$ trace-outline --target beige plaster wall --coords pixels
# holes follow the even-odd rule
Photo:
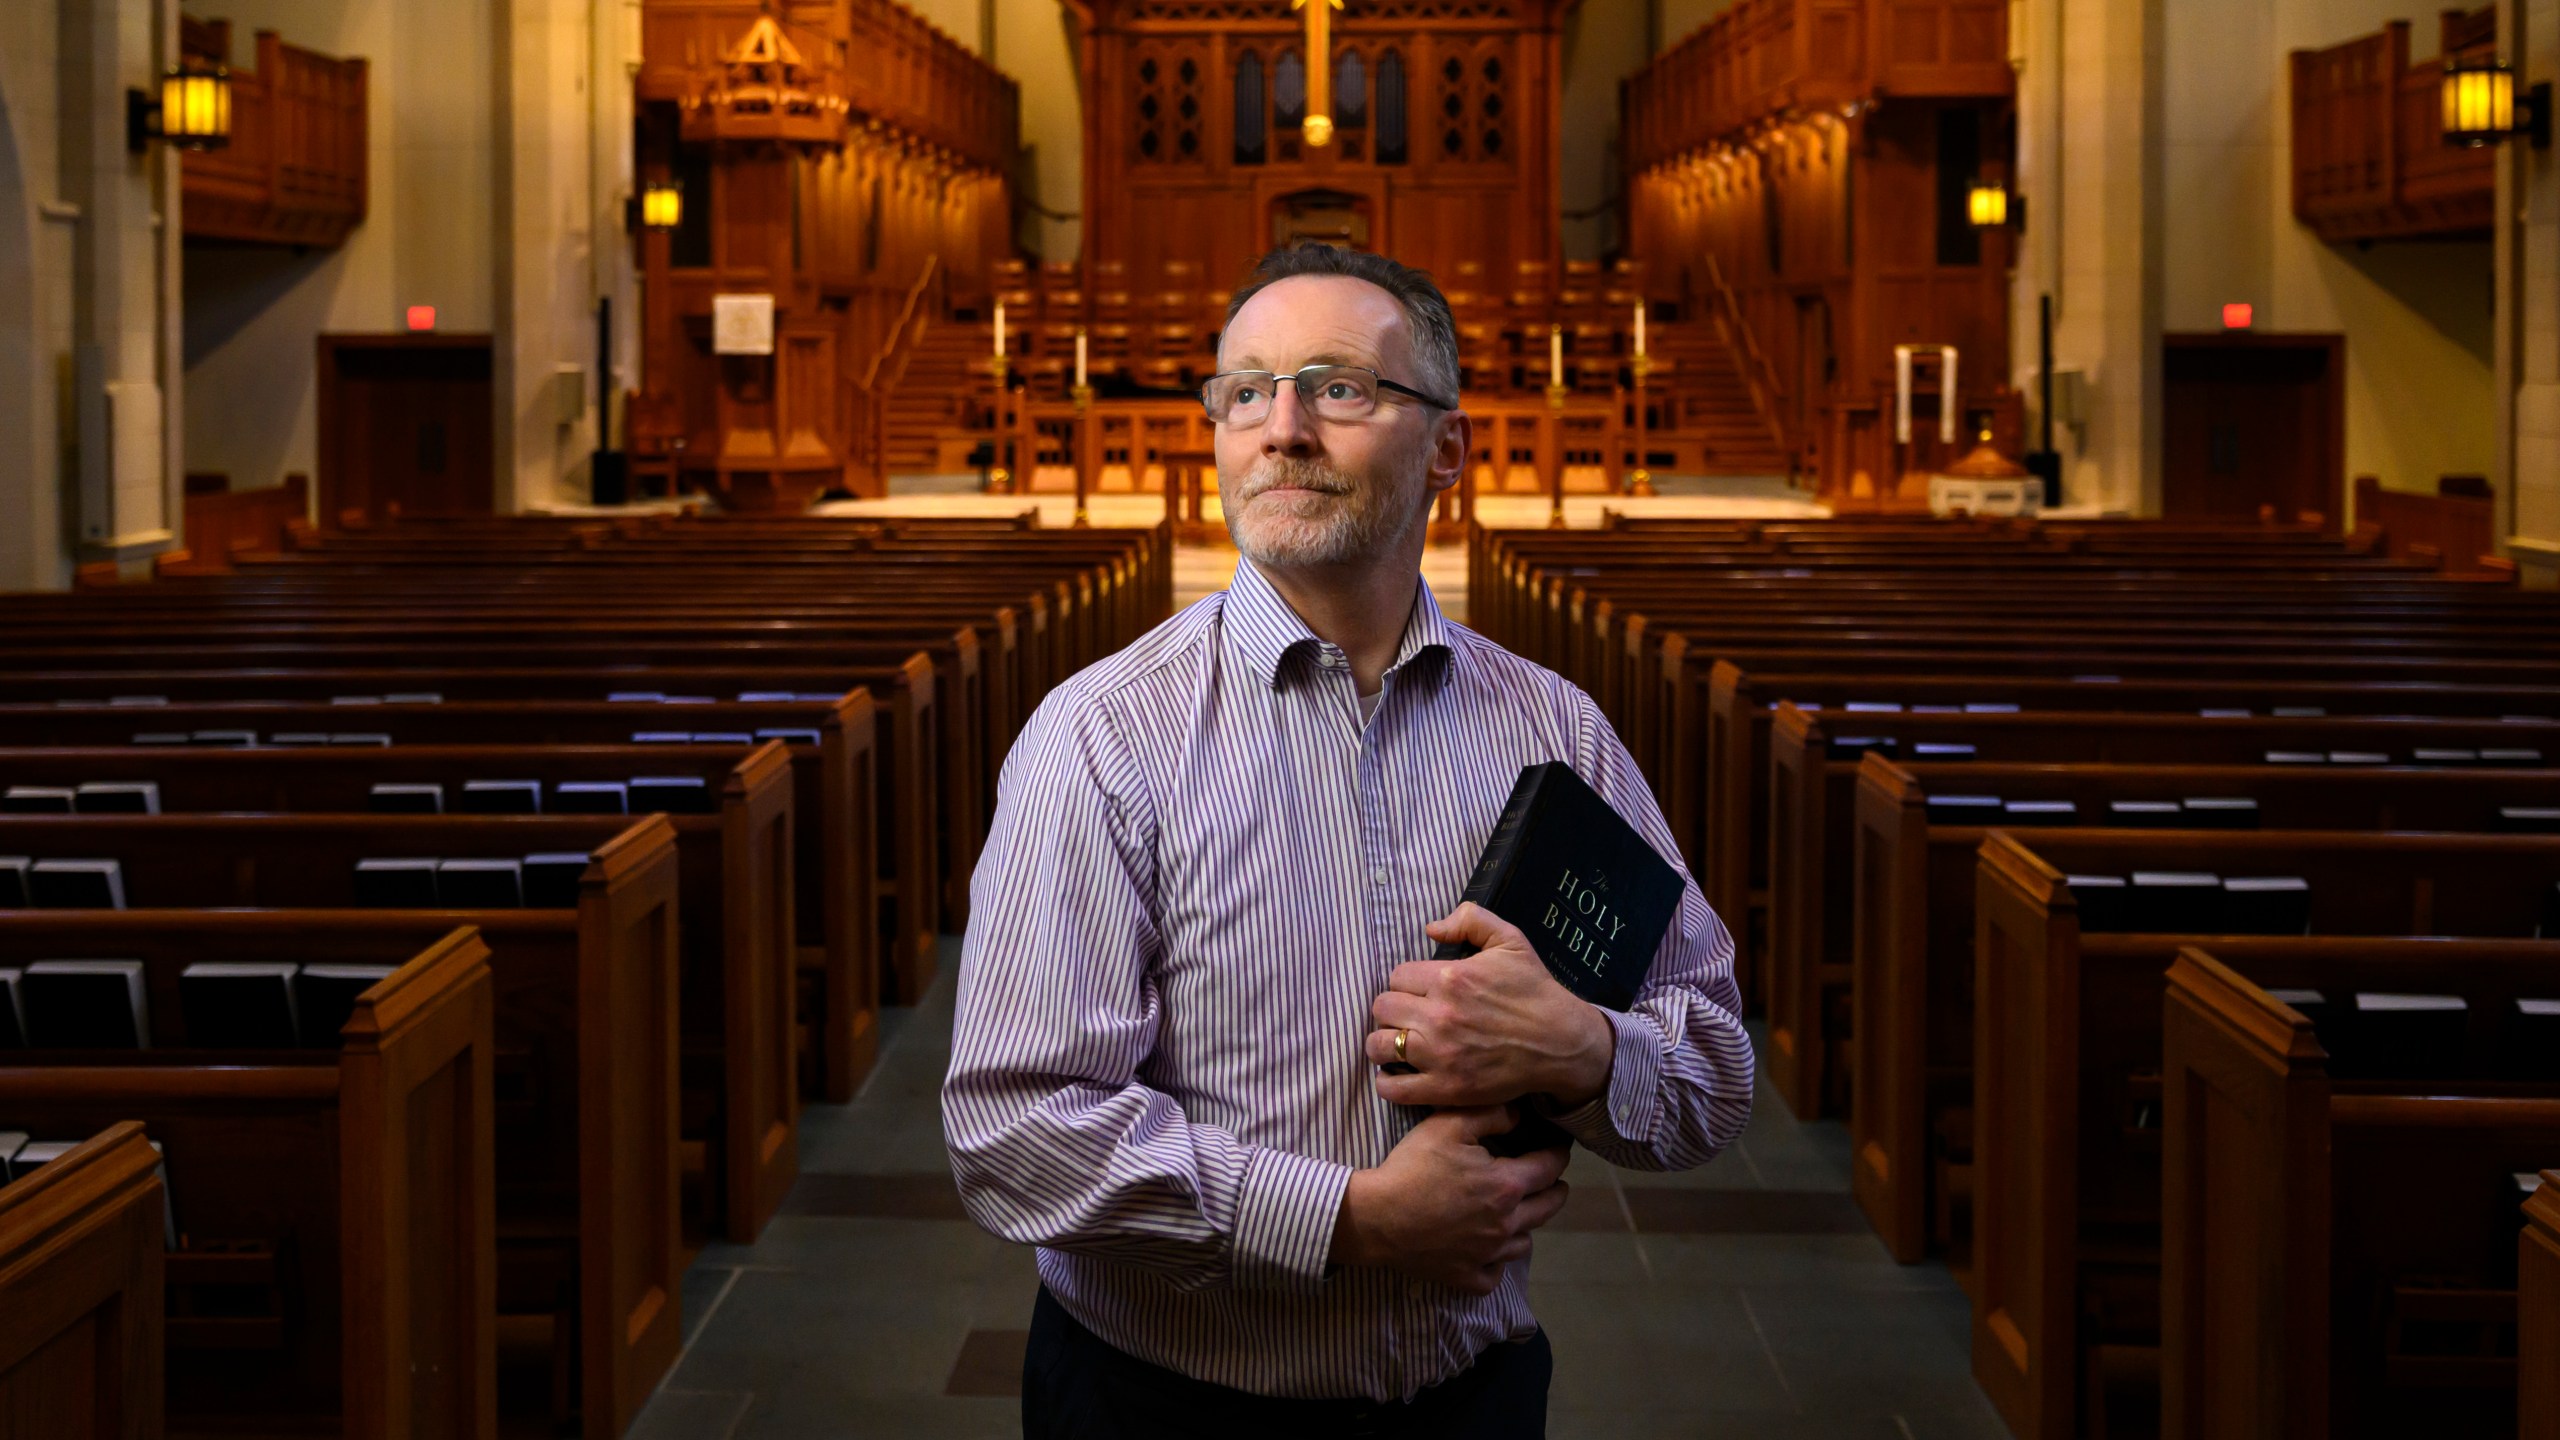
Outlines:
[[[1561,235],[1564,254],[1568,259],[1604,259],[1618,243],[1618,200],[1624,177],[1619,163],[1620,81],[1648,63],[1647,7],[1634,0],[1588,0],[1565,20],[1562,41],[1563,84],[1560,108],[1559,192],[1562,212],[1569,217],[1588,210],[1596,212],[1563,221]]]
[[[203,0],[189,12],[233,21],[235,64],[254,63],[254,31],[273,28],[287,42],[328,53],[369,58],[369,211],[367,219],[338,250],[298,253],[280,248],[191,246],[185,252],[186,463],[188,470],[228,472],[236,489],[262,487],[315,469],[317,418],[315,347],[319,334],[397,332],[410,304],[435,305],[441,331],[487,333],[495,328],[496,259],[491,14],[488,0]]]
[[[2359,248],[2326,245],[2292,219],[2290,196],[2289,53],[2371,33],[2392,18],[2411,18],[2412,59],[2431,58],[2437,47],[2433,13],[2414,14],[2403,0],[2163,0],[2163,326],[2170,331],[2217,330],[2224,301],[2251,302],[2261,331],[2343,333],[2346,337],[2347,473],[2378,475],[2388,487],[2431,491],[2441,473],[2491,473],[2497,460],[2493,340],[2493,269],[2490,243],[2388,243]]]
[[[1021,139],[1026,152],[1015,182],[1023,199],[1055,213],[1047,217],[1025,204],[1019,242],[1037,258],[1069,262],[1080,257],[1083,168],[1080,60],[1076,26],[1059,0],[997,0],[993,62],[1018,82],[1021,98]]]

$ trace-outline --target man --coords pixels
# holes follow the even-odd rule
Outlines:
[[[1471,460],[1450,311],[1429,279],[1381,257],[1311,245],[1272,253],[1231,305],[1208,405],[1229,529],[1244,557],[1234,583],[1057,688],[1033,717],[1006,763],[997,815],[974,884],[945,1105],[946,1136],[966,1207],[993,1234],[1042,1248],[1022,1407],[1032,1437],[1247,1435],[1541,1436],[1550,1356],[1524,1296],[1532,1236],[1564,1203],[1563,1149],[1499,1159],[1478,1142],[1511,1126],[1524,1099],[1612,1164],[1664,1170],[1701,1164],[1741,1132],[1752,1071],[1724,929],[1690,882],[1634,1012],[1613,1015],[1581,1001],[1550,977],[1517,929],[1457,898],[1522,766],[1565,759],[1667,858],[1677,854],[1644,780],[1587,695],[1442,617],[1418,574],[1430,507]],[[1427,960],[1448,939],[1481,947],[1465,961]]]

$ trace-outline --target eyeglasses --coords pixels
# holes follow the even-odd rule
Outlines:
[[[1213,423],[1233,428],[1250,428],[1262,424],[1270,413],[1279,381],[1293,381],[1302,400],[1319,418],[1330,421],[1359,421],[1374,413],[1381,391],[1392,391],[1442,409],[1456,410],[1456,405],[1379,376],[1374,370],[1355,366],[1322,364],[1309,366],[1290,376],[1262,370],[1227,371],[1210,377],[1201,389],[1201,399]]]

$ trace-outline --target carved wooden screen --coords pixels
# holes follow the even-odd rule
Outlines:
[[[1171,290],[1194,297],[1203,345],[1212,335],[1228,291],[1280,234],[1334,233],[1446,276],[1463,268],[1507,293],[1525,261],[1533,278],[1554,274],[1558,267],[1555,159],[1560,13],[1570,0],[1348,0],[1333,22],[1331,65],[1335,135],[1328,146],[1306,145],[1300,126],[1310,89],[1301,16],[1284,0],[1095,0],[1083,54],[1089,126],[1084,259],[1096,290],[1124,287],[1141,303]]]
[[[733,506],[791,505],[837,483],[875,493],[884,482],[879,460],[880,376],[895,373],[921,333],[914,317],[982,303],[1011,244],[1010,172],[1020,135],[1015,85],[895,0],[797,0],[783,8],[783,38],[808,63],[795,84],[817,92],[845,124],[783,145],[764,135],[724,130],[717,98],[736,78],[730,57],[755,25],[772,17],[764,0],[643,0],[644,57],[636,85],[639,172],[644,181],[676,183],[684,198],[679,229],[641,233],[643,382],[629,409],[628,440],[638,470],[714,490]],[[775,335],[771,355],[716,355],[712,345],[715,296],[772,295]],[[1188,132],[1175,123],[1184,95],[1168,73],[1155,142],[1170,157],[1207,142],[1196,115]]]

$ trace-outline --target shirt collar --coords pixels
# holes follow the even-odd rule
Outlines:
[[[1249,560],[1240,559],[1224,603],[1224,624],[1254,674],[1272,688],[1278,688],[1289,670],[1288,661],[1293,654],[1320,651],[1325,644]],[[1416,597],[1387,675],[1394,676],[1411,660],[1436,652],[1443,663],[1453,652],[1449,629],[1427,582],[1417,576]],[[1430,668],[1445,671],[1445,664]]]

